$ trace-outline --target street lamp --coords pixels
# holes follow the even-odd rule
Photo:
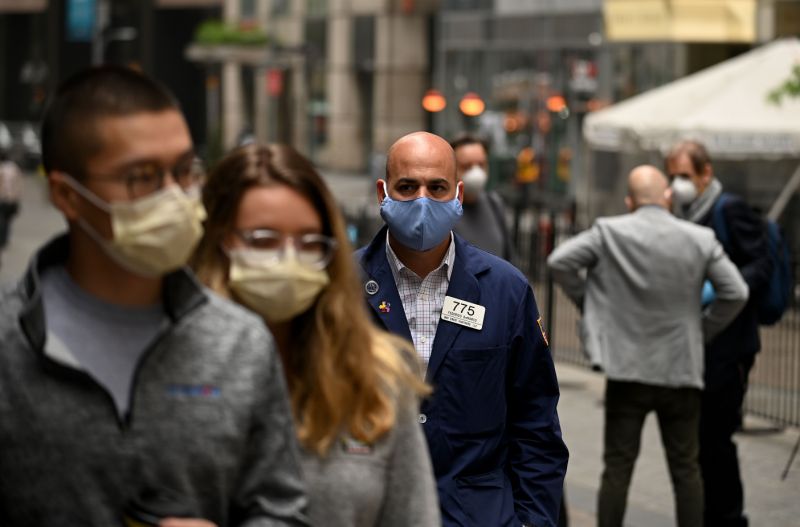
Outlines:
[[[485,104],[478,94],[474,92],[467,92],[462,98],[459,104],[459,108],[463,114],[470,117],[474,117],[479,115],[485,110]]]
[[[446,99],[439,90],[433,89],[429,89],[422,98],[422,107],[429,112],[434,113],[442,111],[446,106]]]

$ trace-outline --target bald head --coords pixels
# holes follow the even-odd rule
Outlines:
[[[390,148],[387,155],[386,176],[387,182],[393,177],[408,172],[409,168],[426,167],[438,171],[441,177],[447,178],[455,185],[456,177],[456,168],[454,151],[448,142],[439,136],[426,132],[415,132],[406,135],[397,140]]]
[[[668,193],[669,183],[667,178],[660,170],[653,166],[649,165],[642,165],[633,169],[630,173],[628,179],[628,196],[626,199],[627,206],[632,210],[644,205],[656,205],[668,208]]]

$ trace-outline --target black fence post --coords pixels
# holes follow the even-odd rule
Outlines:
[[[545,268],[547,301],[546,310],[546,321],[547,331],[551,353],[554,353],[554,344],[555,326],[554,322],[555,306],[554,283],[551,272],[546,265],[546,259],[555,247],[556,239],[556,213],[552,209],[549,214],[550,218],[550,225],[544,257],[542,261]]]

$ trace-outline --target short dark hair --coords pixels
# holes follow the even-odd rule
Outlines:
[[[698,141],[692,140],[683,140],[674,145],[669,152],[665,160],[665,169],[668,170],[667,164],[671,161],[673,161],[684,154],[688,156],[693,168],[695,172],[699,174],[703,172],[706,164],[711,164],[711,159],[705,146]]]
[[[167,88],[143,74],[127,67],[107,65],[83,70],[64,81],[56,91],[44,114],[41,133],[42,143],[42,160],[45,171],[65,170],[75,177],[81,177],[86,161],[103,148],[102,133],[97,127],[97,120],[106,117],[122,117],[144,112],[156,112],[174,109],[180,111],[179,103]]]
[[[461,147],[473,144],[477,144],[481,145],[488,156],[489,152],[489,148],[488,143],[484,140],[478,137],[468,133],[463,133],[458,135],[455,139],[450,142],[450,146],[452,147],[454,151]]]

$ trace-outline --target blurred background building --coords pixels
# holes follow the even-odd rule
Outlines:
[[[525,198],[575,208],[583,226],[596,215],[621,211],[621,176],[634,162],[657,161],[654,151],[633,155],[588,147],[581,133],[585,115],[725,60],[781,36],[800,34],[800,0],[0,0],[0,143],[14,143],[19,151],[35,150],[37,122],[48,94],[66,76],[92,63],[113,62],[141,68],[165,82],[179,97],[201,153],[212,160],[237,143],[249,140],[290,142],[324,169],[349,173],[380,173],[383,153],[396,138],[410,131],[426,128],[449,138],[466,129],[481,135],[492,145],[492,186],[525,185]],[[764,165],[741,163],[719,166],[724,181],[766,210],[778,189],[761,187],[751,181]],[[792,169],[793,158],[767,168],[779,172]]]
[[[534,282],[560,360],[582,361],[575,329],[579,314],[549,286],[542,262],[559,239],[589,225],[596,216],[624,212],[625,174],[639,163],[662,164],[663,146],[630,139],[603,141],[601,116],[711,66],[726,63],[779,38],[800,36],[800,0],[0,0],[0,148],[31,169],[39,162],[38,128],[46,100],[61,80],[90,64],[113,63],[139,68],[163,81],[180,99],[200,155],[211,163],[232,146],[253,140],[289,142],[315,161],[345,206],[355,204],[362,212],[347,211],[353,239],[359,243],[374,230],[358,227],[375,219],[374,190],[368,183],[383,172],[384,153],[393,141],[409,131],[427,129],[449,138],[469,130],[490,143],[490,183],[506,197],[518,257],[514,262]],[[770,209],[784,189],[792,190],[780,220],[795,255],[800,255],[800,204],[790,182],[800,182],[800,145],[773,156],[765,139],[765,151],[731,157],[712,150],[715,171],[727,189],[740,194],[764,212]],[[748,399],[748,410],[783,424],[800,425],[798,341],[800,312],[795,306],[780,324],[762,332],[765,344]],[[800,95],[767,112],[789,129],[800,130]],[[680,105],[704,109],[705,101],[689,99]],[[746,71],[730,78],[731,85],[751,77]],[[740,113],[739,99],[732,97],[729,113]],[[795,305],[800,307],[800,285],[795,280]]]
[[[661,162],[650,153],[627,157],[612,151],[590,151],[580,134],[586,114],[732,58],[774,38],[800,35],[800,1],[787,0],[443,0],[438,18],[432,84],[450,101],[457,101],[468,92],[476,92],[486,101],[486,111],[477,118],[466,118],[455,103],[435,115],[434,130],[448,136],[467,126],[492,140],[495,158],[510,160],[527,146],[539,167],[534,184],[544,200],[578,200],[578,211],[583,213],[583,225],[597,215],[622,212],[623,174],[637,162]],[[747,193],[746,167],[738,166],[728,179],[732,190]],[[756,203],[763,207],[778,193],[773,189],[762,189]],[[499,165],[507,168],[495,177],[511,178],[512,160]],[[725,181],[726,166],[718,172]],[[793,169],[791,159],[782,169]]]

